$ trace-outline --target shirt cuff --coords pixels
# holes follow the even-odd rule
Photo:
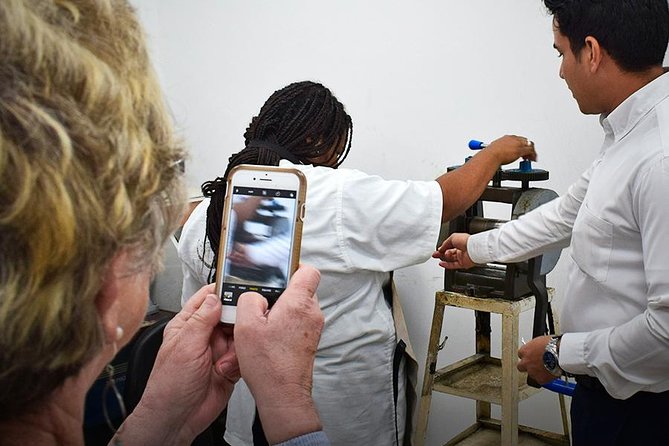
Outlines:
[[[329,440],[323,431],[314,432],[300,436],[278,444],[275,446],[329,446],[330,442]]]
[[[491,231],[487,231],[472,235],[468,238],[467,247],[467,253],[472,261],[477,264],[485,264],[493,261],[493,260],[490,254],[489,243],[489,236]]]
[[[567,372],[577,375],[592,375],[586,364],[585,355],[585,344],[588,333],[567,333],[562,336],[560,340],[560,346],[558,354],[560,368]]]

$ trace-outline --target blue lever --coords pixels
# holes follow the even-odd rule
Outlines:
[[[561,379],[555,379],[550,382],[543,385],[543,387],[554,392],[562,394],[569,396],[572,396],[574,392],[576,384],[574,383],[568,382]]]
[[[471,150],[479,150],[484,148],[487,147],[487,144],[481,141],[473,139],[469,141],[468,146]]]

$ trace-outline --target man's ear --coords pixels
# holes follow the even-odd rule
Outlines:
[[[592,36],[587,36],[585,39],[585,47],[581,50],[584,61],[588,66],[590,73],[596,73],[599,69],[601,65],[603,56],[603,49],[596,38]]]
[[[120,268],[124,263],[125,254],[117,253],[112,260],[106,272],[103,277],[103,285],[97,296],[95,302],[98,314],[104,333],[105,339],[105,343],[112,344],[118,340],[117,329],[119,327],[120,291],[119,281],[120,273]]]

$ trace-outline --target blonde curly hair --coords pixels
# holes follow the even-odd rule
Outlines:
[[[185,153],[173,134],[172,125],[148,59],[143,33],[126,0],[1,0],[0,5],[0,231],[0,421],[21,414],[45,398],[68,377],[72,376],[103,347],[104,339],[95,303],[102,279],[114,255],[127,250],[133,253],[133,272],[157,265],[161,246],[175,226],[183,208],[180,161]]]

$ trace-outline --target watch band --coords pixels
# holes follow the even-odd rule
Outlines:
[[[554,376],[558,377],[562,375],[563,371],[559,365],[559,360],[558,349],[557,345],[560,339],[560,336],[552,336],[545,348],[543,356],[543,363],[546,370]]]

